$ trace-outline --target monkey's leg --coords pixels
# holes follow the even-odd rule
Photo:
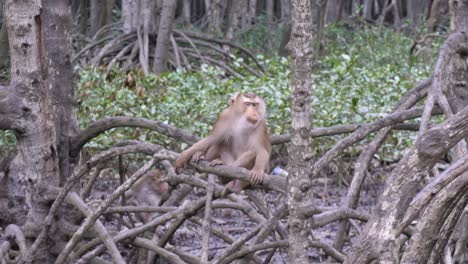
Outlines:
[[[231,180],[225,187],[222,192],[221,195],[223,197],[228,194],[231,193],[239,193],[245,188],[250,185],[250,183],[245,181],[237,180]]]

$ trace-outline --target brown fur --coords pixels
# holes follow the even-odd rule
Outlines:
[[[228,108],[222,111],[208,136],[181,153],[175,164],[177,172],[195,155],[194,162],[203,156],[214,164],[223,164],[241,167],[251,170],[250,175],[250,183],[257,184],[263,181],[264,173],[269,161],[271,150],[271,144],[265,118],[265,103],[261,98],[252,93],[243,94],[239,93],[231,97]],[[240,181],[232,181],[226,186],[230,191],[237,192],[246,187],[249,183]]]

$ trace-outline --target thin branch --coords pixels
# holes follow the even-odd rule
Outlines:
[[[313,247],[315,248],[322,249],[325,253],[339,262],[341,262],[341,263],[345,261],[346,257],[345,255],[336,249],[332,246],[321,241],[317,240],[310,240],[308,245],[310,246],[308,247]]]
[[[28,251],[25,236],[23,232],[20,227],[14,224],[11,224],[6,227],[4,234],[4,237],[12,237],[16,240],[15,241],[19,248],[21,256],[24,258],[27,256]]]
[[[356,219],[364,222],[368,221],[368,220],[370,216],[368,215],[349,208],[338,208],[338,209],[327,211],[317,215],[313,215],[312,220],[314,228],[320,227],[339,220],[346,219]]]
[[[237,251],[236,252],[225,259],[224,259],[222,263],[231,263],[233,260],[241,258],[255,252],[268,249],[277,248],[284,248],[288,247],[289,244],[287,240],[280,240],[282,241],[268,242],[249,246],[245,246],[244,248]]]
[[[179,34],[180,36],[186,40],[195,51],[201,60],[202,63],[206,63],[203,58],[199,50],[195,45],[191,39],[183,32],[175,29],[173,29],[173,33]]]
[[[131,243],[137,246],[145,248],[153,251],[170,262],[170,263],[179,264],[185,264],[188,262],[183,261],[180,257],[170,251],[156,245],[150,240],[142,238],[135,238]]]
[[[410,204],[404,218],[399,225],[397,229],[399,233],[407,226],[418,216],[420,211],[428,204],[429,204],[436,194],[440,192],[443,188],[449,184],[458,177],[462,177],[461,175],[468,170],[468,155],[466,155],[451,165],[435,178],[418,193]]]
[[[97,155],[93,157],[81,166],[73,176],[69,178],[53,203],[50,209],[48,214],[45,219],[42,229],[40,233],[37,237],[30,249],[28,255],[33,256],[35,252],[45,239],[49,229],[53,222],[55,214],[60,207],[66,196],[71,190],[75,184],[95,166],[99,164],[116,156],[125,154],[130,153],[146,152],[150,153],[154,153],[162,148],[156,145],[148,144],[140,144],[138,145],[134,145],[123,147],[110,149],[110,150],[102,152]]]
[[[217,43],[221,45],[227,45],[237,49],[244,53],[254,61],[258,68],[262,70],[262,72],[265,72],[265,70],[261,64],[256,60],[256,58],[253,53],[252,53],[246,49],[240,46],[228,41],[213,39],[189,32],[184,32],[186,35],[195,38],[211,42],[213,42]]]
[[[156,153],[151,160],[147,162],[136,172],[132,176],[126,180],[124,184],[118,187],[99,207],[93,214],[86,218],[84,222],[80,228],[73,236],[68,242],[64,249],[59,255],[56,260],[55,264],[64,263],[71,252],[77,244],[82,238],[84,234],[96,221],[102,214],[111,204],[114,201],[119,197],[126,191],[142,176],[151,169],[154,165],[160,159]]]
[[[214,184],[215,178],[216,176],[212,174],[208,174],[208,185],[206,195],[205,215],[204,217],[202,229],[203,229],[202,247],[201,258],[201,263],[208,263],[209,246],[209,242],[211,225],[212,207],[212,203],[214,191]]]
[[[94,229],[95,229],[99,237],[106,247],[114,262],[115,263],[125,264],[126,262],[121,255],[119,250],[113,240],[100,220],[98,219],[94,225]],[[79,196],[74,192],[70,192],[67,196],[67,202],[73,205],[81,212],[87,217],[91,216],[93,212]]]
[[[313,175],[317,175],[329,162],[345,149],[368,136],[370,134],[379,130],[383,128],[394,124],[403,122],[407,120],[419,117],[422,113],[422,108],[414,108],[416,109],[405,110],[399,111],[388,115],[382,118],[372,122],[360,128],[348,136],[336,143],[333,148],[328,151],[315,163],[312,173]]]
[[[71,139],[71,156],[77,156],[83,145],[107,130],[118,127],[139,127],[153,130],[170,137],[189,143],[196,143],[200,138],[193,135],[186,131],[161,122],[149,120],[149,119],[134,117],[122,117],[108,117],[95,121],[77,135]]]
[[[195,214],[199,209],[203,207],[206,201],[206,197],[204,197],[194,201],[189,202],[180,207],[176,210],[165,214],[156,218],[145,224],[128,230],[122,231],[113,239],[118,242],[131,238],[135,237],[140,234],[146,231],[154,228],[159,225],[163,224],[171,220],[176,218],[182,214],[191,215]],[[88,263],[90,259],[102,253],[105,248],[101,245],[96,247],[93,251],[89,252],[78,261],[79,264]],[[80,247],[71,257],[70,259],[74,259],[100,243],[100,240],[97,239],[92,241],[85,245]]]

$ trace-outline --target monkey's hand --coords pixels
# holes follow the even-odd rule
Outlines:
[[[198,163],[198,161],[205,159],[204,153],[205,152],[199,151],[197,152],[193,155],[191,161],[192,159],[192,162]]]
[[[175,169],[176,173],[180,173],[181,169],[184,168],[190,158],[186,153],[187,152],[182,152],[177,159],[175,163]]]
[[[262,169],[254,168],[250,171],[249,176],[250,174],[250,183],[253,185],[257,185],[263,182],[264,176],[264,170]]]
[[[223,165],[225,163],[221,160],[219,159],[216,159],[212,160],[209,164],[209,165],[214,167],[215,166]]]

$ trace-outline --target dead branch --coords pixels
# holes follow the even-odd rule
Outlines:
[[[354,169],[353,178],[345,200],[343,206],[349,208],[356,209],[359,198],[362,184],[366,176],[372,158],[381,146],[393,127],[386,127],[377,133],[373,140],[365,147],[354,164]],[[426,79],[404,94],[399,101],[393,112],[406,109],[412,107],[425,96],[426,96],[431,84],[431,79]],[[342,250],[344,242],[349,230],[349,225],[347,220],[342,220],[339,226],[335,238],[334,245],[338,250]],[[432,109],[428,112],[431,113]]]
[[[397,228],[398,233],[411,223],[419,214],[419,213],[426,205],[430,203],[433,198],[445,187],[456,179],[457,177],[466,178],[465,175],[468,177],[468,173],[465,173],[468,169],[468,155],[465,156],[451,165],[439,175],[435,178],[418,193],[414,198],[409,205],[405,216]]]
[[[221,262],[222,263],[231,263],[233,260],[241,258],[255,252],[268,249],[275,248],[285,248],[289,245],[287,240],[282,240],[280,241],[262,243],[264,244],[258,244],[250,246],[245,247],[245,248],[235,252],[235,253],[231,255]]]
[[[11,248],[11,243],[7,241],[3,241],[0,246],[0,263],[6,263],[5,257],[6,258],[8,254],[8,250],[9,252]]]
[[[73,236],[69,241],[61,253],[57,258],[57,263],[65,262],[65,261],[78,242],[82,239],[83,235],[90,227],[94,225],[98,218],[110,205],[114,201],[119,197],[126,191],[142,176],[151,169],[154,165],[160,158],[155,153],[155,157],[149,161],[129,178],[127,180],[124,184],[120,186],[106,199],[96,211],[86,218],[84,222],[80,228]]]
[[[137,246],[142,247],[155,252],[156,253],[167,260],[171,263],[178,264],[184,264],[188,262],[183,261],[178,255],[168,250],[163,248],[156,245],[150,240],[142,238],[136,238],[130,243]]]
[[[212,206],[212,202],[215,189],[214,183],[216,176],[212,174],[208,174],[208,184],[206,192],[206,200],[204,216],[202,228],[203,232],[202,245],[201,259],[202,263],[208,263],[209,243],[211,224]]]
[[[328,244],[318,240],[309,240],[309,247],[313,247],[318,249],[322,249],[325,253],[339,262],[341,262],[341,263],[345,261],[346,257],[345,255],[332,246]]]
[[[314,165],[312,174],[316,175],[334,158],[346,148],[365,138],[370,134],[379,130],[385,127],[411,119],[415,118],[420,116],[422,112],[422,108],[414,108],[416,109],[403,110],[390,114],[383,118],[377,120],[366,125],[361,127],[350,135],[346,137],[338,142],[317,161]]]
[[[66,196],[71,190],[75,184],[95,166],[102,162],[110,159],[110,158],[128,153],[144,152],[153,153],[161,149],[160,147],[155,145],[149,144],[142,144],[138,145],[134,145],[123,147],[111,149],[103,152],[93,157],[77,170],[78,171],[69,178],[53,203],[46,218],[45,218],[43,226],[40,233],[34,242],[29,252],[29,256],[33,256],[38,247],[42,242],[45,238],[48,231],[53,222],[54,216],[56,212],[60,207]]]
[[[202,172],[212,173],[217,175],[231,179],[237,179],[245,181],[249,181],[249,170],[242,168],[237,168],[235,167],[222,165],[214,167],[209,165],[209,162],[204,161],[200,161],[199,163],[190,162],[190,165],[196,169]],[[265,175],[265,177],[262,184],[259,185],[259,187],[263,187],[277,191],[283,193],[285,190],[286,182],[284,178],[277,176]]]
[[[101,221],[97,219],[94,227],[100,239],[106,247],[113,260],[114,263],[119,263],[124,264],[126,262],[121,255],[116,245],[104,226]],[[67,202],[75,206],[82,213],[87,217],[91,216],[93,212],[79,196],[74,192],[70,192],[67,196]]]
[[[177,209],[177,207],[173,206],[118,206],[120,207],[114,206],[116,207],[111,207],[102,213],[105,214],[118,214],[135,213],[139,213],[143,212],[150,213],[165,213],[173,211]]]
[[[176,218],[182,214],[192,215],[196,213],[200,208],[202,208],[206,201],[206,197],[204,197],[197,200],[186,203],[180,207],[176,210],[165,214],[156,218],[145,224],[141,226],[136,227],[132,229],[122,231],[114,237],[115,242],[119,242],[126,239],[135,237],[144,232],[166,222]],[[99,254],[103,252],[104,248],[102,245],[96,246],[101,242],[98,240],[94,240],[79,248],[76,252],[71,255],[70,259],[74,259],[78,257],[85,253],[90,249],[97,246],[94,250],[90,251],[80,259],[77,263],[88,263],[88,261]]]
[[[72,138],[71,139],[71,156],[77,156],[83,145],[95,137],[109,129],[119,127],[139,127],[153,130],[170,137],[192,144],[198,141],[200,139],[184,130],[176,128],[168,124],[143,118],[133,117],[108,117],[96,121],[91,124],[85,129]]]
[[[365,222],[369,219],[369,215],[365,214],[349,208],[339,208],[337,209],[323,212],[312,217],[313,227],[315,228],[320,227],[339,220],[346,219],[356,219]]]
[[[19,248],[20,254],[22,258],[26,258],[28,250],[24,233],[23,232],[20,227],[14,224],[9,224],[5,229],[4,236],[14,238],[15,243],[16,243]],[[0,255],[0,261],[2,258],[1,253]]]

